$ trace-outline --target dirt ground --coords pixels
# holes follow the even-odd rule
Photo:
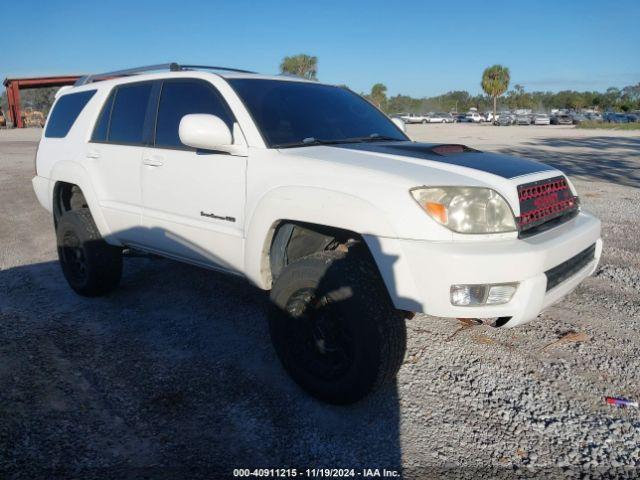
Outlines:
[[[602,402],[605,394],[640,400],[640,137],[637,133],[574,129],[570,127],[501,127],[470,125],[410,125],[409,134],[416,140],[466,144],[475,148],[516,154],[549,162],[571,175],[585,207],[603,220],[604,251],[599,270],[566,299],[523,328],[504,330],[481,326],[460,330],[456,320],[419,316],[408,322],[410,345],[396,384],[350,407],[329,407],[304,395],[282,371],[270,344],[265,318],[267,295],[238,279],[162,259],[144,257],[126,258],[122,288],[107,297],[92,299],[77,297],[67,286],[57,265],[52,219],[36,202],[30,183],[39,129],[0,130],[0,478],[221,478],[231,476],[234,468],[273,467],[318,468],[355,468],[356,477],[364,468],[396,470],[406,478],[528,477],[532,478],[637,477],[640,466],[640,409],[617,409]],[[572,331],[577,342],[556,342]]]

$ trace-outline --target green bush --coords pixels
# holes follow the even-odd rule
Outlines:
[[[592,129],[626,130],[640,130],[640,122],[626,123],[607,123],[592,121],[584,121],[575,126],[577,128]]]

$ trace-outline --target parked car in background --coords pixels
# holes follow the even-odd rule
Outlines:
[[[488,122],[493,122],[498,116],[498,114],[497,113],[495,119],[493,113],[494,112],[485,112],[484,115],[485,121]]]
[[[455,118],[449,113],[441,112],[436,113],[436,115],[437,115],[445,121],[442,123],[453,123],[455,122]]]
[[[550,120],[550,123],[554,125],[571,125],[573,124],[573,120],[571,116],[567,114],[557,114],[553,116],[552,116]]]
[[[626,115],[629,122],[640,122],[640,114],[638,113],[627,113]]]
[[[533,124],[536,125],[550,125],[550,119],[548,115],[546,114],[535,114],[533,120]]]
[[[400,115],[400,119],[405,123],[426,123],[424,115],[423,115],[416,113],[401,113]]]
[[[590,112],[585,115],[589,121],[601,122],[603,121],[603,117],[600,113],[594,112]]]
[[[431,113],[427,115],[427,119],[428,123],[453,123],[453,118],[450,114],[441,112],[437,112],[435,113]]]
[[[516,115],[516,124],[519,125],[531,125],[531,116],[526,114]]]
[[[458,123],[463,123],[467,122],[466,116],[467,115],[463,113],[459,113],[454,115],[454,121]]]
[[[506,113],[502,113],[497,116],[497,118],[493,122],[494,125],[501,126],[509,126],[514,124],[515,120],[515,118],[510,114]]]
[[[583,114],[579,113],[574,113],[571,115],[572,121],[572,123],[575,125],[579,124],[589,119]]]
[[[612,112],[607,112],[603,115],[603,119],[605,122],[614,123],[629,123],[629,119],[628,114]]]
[[[480,123],[485,121],[485,117],[480,114],[476,112],[468,112],[465,117],[467,122],[476,123]]]
[[[616,123],[629,123],[629,119],[627,115],[622,113],[616,113],[613,118],[613,121]]]
[[[452,114],[441,112],[443,113],[439,113],[445,121],[445,123],[454,123],[455,121],[455,120]]]
[[[424,115],[411,113],[401,113],[400,117],[406,124],[427,123],[427,119]]]

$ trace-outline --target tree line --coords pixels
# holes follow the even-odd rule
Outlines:
[[[554,108],[579,109],[593,106],[601,110],[629,111],[640,109],[640,83],[622,88],[610,87],[605,92],[565,90],[560,92],[542,91],[526,91],[524,85],[516,84],[509,91],[510,75],[509,69],[500,65],[492,65],[483,72],[481,83],[484,94],[473,95],[464,90],[451,91],[437,96],[417,98],[400,94],[393,96],[387,96],[387,87],[381,82],[373,85],[370,92],[361,94],[389,114],[402,112],[423,113],[432,111],[447,112],[465,112],[474,107],[481,111],[525,108],[543,112]],[[318,57],[306,54],[300,54],[284,57],[280,65],[280,72],[316,81],[318,72]],[[28,107],[48,113],[54,98],[56,88],[45,88],[21,91],[21,103],[23,108]],[[0,104],[5,112],[7,107],[6,93],[3,91]]]
[[[497,98],[497,110],[514,110],[520,108],[529,108],[535,111],[547,111],[555,108],[578,109],[589,107],[596,107],[600,110],[628,111],[640,109],[640,83],[620,89],[614,87],[608,88],[605,92],[565,90],[560,92],[540,91],[527,92],[522,85],[517,84],[503,96]],[[421,113],[433,111],[447,112],[452,111],[465,112],[474,107],[481,111],[493,110],[493,99],[488,95],[472,95],[465,90],[451,91],[434,97],[415,98],[404,95],[398,95],[385,98],[380,102],[374,100],[373,88],[371,93],[366,95],[386,112],[391,113],[404,112]]]
[[[369,92],[360,93],[387,113],[407,112],[412,113],[425,113],[430,111],[451,112],[449,111],[465,112],[472,108],[476,108],[481,111],[500,110],[531,109],[535,111],[548,111],[552,109],[570,109],[577,110],[589,107],[594,107],[600,110],[630,111],[640,109],[640,83],[622,88],[610,87],[605,92],[566,90],[557,92],[545,91],[526,91],[524,85],[516,84],[509,91],[510,77],[509,69],[501,65],[493,65],[484,70],[480,83],[484,93],[473,95],[465,90],[450,91],[437,96],[417,98],[402,94],[387,96],[387,87],[382,83],[375,83]],[[310,79],[317,79],[318,67],[318,57],[303,54],[283,58],[280,68],[281,73],[295,75]]]

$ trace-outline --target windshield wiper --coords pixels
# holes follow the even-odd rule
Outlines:
[[[350,143],[354,140],[325,140],[317,139],[313,137],[308,137],[299,142],[293,142],[273,145],[273,148],[289,148],[310,146],[321,145],[328,145],[342,143]]]
[[[317,139],[314,137],[308,137],[299,142],[286,143],[274,145],[273,148],[289,148],[322,145],[329,145],[351,143],[359,143],[381,141],[405,141],[405,140],[374,133],[368,136],[356,137],[341,139],[327,140]]]
[[[358,138],[358,141],[365,142],[386,141],[406,141],[406,140],[388,136],[382,135],[375,133],[374,133],[366,137],[362,137]]]

